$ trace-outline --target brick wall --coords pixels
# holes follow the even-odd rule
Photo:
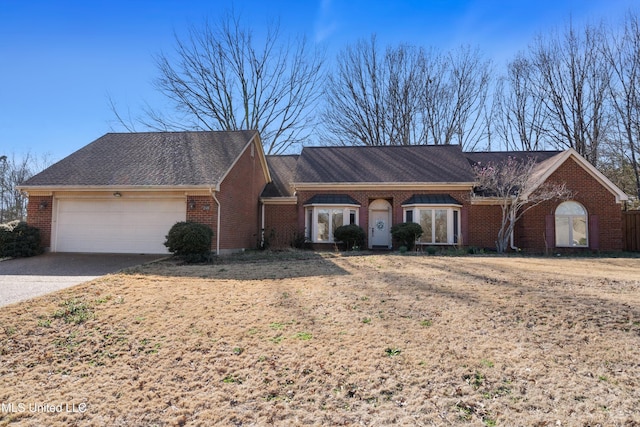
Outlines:
[[[217,216],[217,205],[212,196],[209,195],[205,196],[188,196],[186,204],[186,220],[203,224],[208,226],[213,230],[215,235],[216,230]],[[212,246],[215,249],[216,236],[214,235]]]
[[[594,250],[614,251],[621,250],[623,245],[622,234],[621,206],[615,203],[615,197],[573,159],[571,158],[562,165],[549,177],[548,182],[554,184],[564,182],[573,193],[573,200],[582,204],[588,212],[590,229],[597,221],[597,236],[589,235],[590,248],[556,248],[553,239],[547,238],[547,221],[552,221],[551,228],[555,226],[554,214],[557,207],[563,201],[555,200],[546,202],[526,212],[516,225],[514,232],[514,245],[527,252],[543,253],[547,250],[566,252],[574,252]],[[494,249],[502,215],[500,206],[474,205],[470,211],[470,238],[469,245]],[[555,231],[550,228],[551,234],[555,235]]]
[[[495,250],[498,232],[500,228],[502,216],[502,211],[500,206],[496,205],[481,205],[475,204],[469,208],[468,229],[468,240],[464,245],[486,249]]]
[[[364,229],[368,237],[368,230],[369,224],[368,215],[369,203],[377,199],[383,199],[388,201],[392,207],[392,225],[404,222],[402,204],[415,194],[448,194],[463,205],[463,211],[469,208],[469,191],[395,191],[391,190],[387,191],[375,190],[351,191],[322,191],[298,191],[298,205],[297,209],[298,233],[304,233],[305,223],[305,210],[304,203],[316,194],[345,194],[351,197],[361,205],[359,209],[359,225]],[[368,240],[364,245],[368,247]]]
[[[303,233],[305,224],[304,203],[316,194],[347,194],[358,202],[361,206],[359,210],[359,225],[367,230],[368,226],[368,204],[375,199],[385,199],[392,204],[392,224],[402,223],[402,203],[414,194],[449,194],[462,204],[461,226],[463,235],[462,245],[494,249],[502,215],[500,206],[470,205],[468,192],[464,191],[453,192],[433,191],[373,191],[299,191],[297,210],[297,233]],[[589,226],[592,234],[597,231],[597,235],[589,235],[590,248],[577,250],[594,250],[615,251],[623,249],[621,206],[615,203],[615,196],[611,193],[573,159],[569,159],[550,176],[549,182],[554,183],[564,182],[574,195],[573,199],[585,207],[589,216]],[[547,246],[553,246],[553,242],[549,242],[546,235],[547,216],[554,214],[556,207],[562,202],[557,200],[547,202],[527,212],[516,224],[514,237],[516,246],[526,251],[542,253]],[[285,220],[282,216],[280,227],[287,221],[296,221],[290,211]],[[275,211],[267,217],[267,227],[278,215]],[[592,228],[597,222],[597,230]]]
[[[250,145],[240,157],[220,186],[220,191],[217,197],[221,206],[221,217],[220,246],[221,250],[232,250],[256,248],[260,239],[259,204],[259,197],[266,183],[262,166],[257,149],[252,150]]]
[[[267,204],[264,208],[265,217],[264,219],[265,227],[264,231],[266,239],[268,239],[271,248],[276,249],[286,248],[291,246],[294,239],[299,233],[297,217],[298,213],[298,207],[294,204],[283,205],[277,204]]]
[[[46,249],[51,248],[51,233],[53,204],[53,196],[29,196],[27,208],[27,223],[39,229],[41,238],[41,246]],[[41,209],[41,203],[43,207]]]
[[[591,247],[596,242],[598,247],[593,247],[586,249],[569,249],[573,251],[597,250],[610,251],[623,250],[622,225],[622,214],[621,205],[615,203],[615,196],[604,187],[571,157],[549,177],[549,183],[560,183],[565,182],[569,190],[573,192],[573,200],[582,204],[588,212],[589,229],[597,222],[597,236],[589,235],[589,240]],[[547,202],[528,211],[517,226],[515,237],[517,246],[539,252],[545,249],[545,231],[546,217],[555,214],[555,209],[562,201],[555,200]]]

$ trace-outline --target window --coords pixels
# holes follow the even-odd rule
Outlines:
[[[571,201],[561,203],[556,209],[555,214],[555,238],[557,247],[588,247],[588,242],[587,213],[584,207],[579,203]]]
[[[305,225],[306,229],[306,235],[309,240],[315,243],[333,243],[334,239],[333,235],[335,230],[342,225],[351,224],[358,224],[358,208],[347,206],[310,206],[306,208],[306,221]],[[348,222],[344,221],[348,218]]]
[[[459,209],[455,207],[408,206],[405,206],[404,216],[406,222],[416,222],[420,224],[423,230],[423,234],[417,242],[421,244],[454,244],[458,243],[459,227]]]
[[[405,222],[415,222],[420,224],[423,230],[423,234],[417,243],[420,244],[455,244],[459,243],[460,227],[459,223],[461,203],[448,194],[415,194],[403,203],[403,206]]]

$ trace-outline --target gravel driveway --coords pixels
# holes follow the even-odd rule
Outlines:
[[[47,253],[39,256],[28,258],[22,258],[0,261],[0,307],[35,297],[91,280],[110,273],[165,257],[165,255],[106,254]]]

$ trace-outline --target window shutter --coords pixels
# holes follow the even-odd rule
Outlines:
[[[545,220],[545,237],[546,243],[548,248],[555,248],[555,215],[546,215]]]
[[[469,245],[468,222],[468,206],[462,206],[460,213],[460,233],[462,237],[462,242],[457,243],[464,245]]]
[[[599,219],[597,215],[589,215],[589,232],[588,236],[589,242],[589,247],[594,250],[599,250]]]

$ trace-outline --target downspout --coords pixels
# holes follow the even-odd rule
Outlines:
[[[211,186],[210,188],[210,192],[213,198],[217,205],[217,212],[216,235],[216,255],[219,256],[220,254],[220,234],[221,226],[220,222],[221,218],[221,206],[219,201],[216,196],[215,192]]]
[[[260,247],[264,249],[265,241],[265,237],[264,239],[265,233],[265,205],[263,201],[261,204],[261,240]]]

